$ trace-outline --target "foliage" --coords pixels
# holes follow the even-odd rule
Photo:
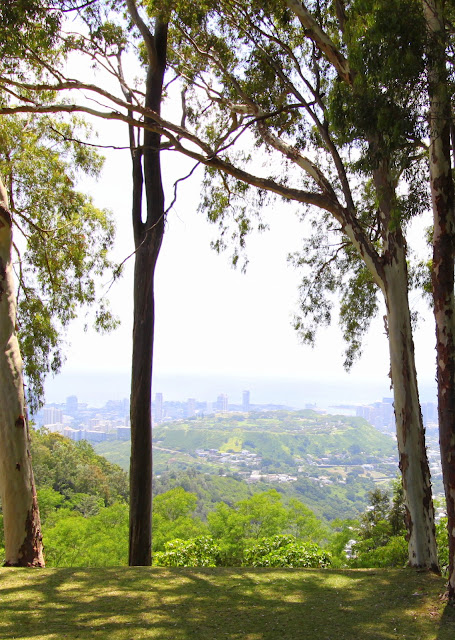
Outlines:
[[[51,8],[46,0],[11,0],[7,2],[2,2],[0,6],[0,51],[3,65],[14,68],[17,73],[17,59],[21,59],[22,65],[25,58],[32,65],[36,64],[33,53],[39,53],[52,60],[53,47],[60,28],[61,16],[55,7]]]
[[[240,501],[230,508],[226,503],[221,502],[214,511],[208,514],[208,523],[209,529],[214,538],[219,542],[223,556],[223,565],[240,564],[242,560],[244,549],[250,539],[258,539],[262,537],[268,537],[282,532],[285,527],[287,513],[281,502],[281,497],[275,489],[252,496],[250,499]]]
[[[69,508],[84,513],[84,509],[90,509],[89,501],[91,496],[101,501],[102,505],[109,506],[119,501],[126,501],[129,494],[127,476],[125,472],[102,457],[97,455],[90,444],[86,441],[74,442],[56,433],[48,432],[44,429],[31,432],[32,444],[32,454],[36,484],[43,500],[43,515],[45,519],[51,509]],[[61,495],[62,499],[55,494]]]
[[[223,502],[219,503],[214,511],[210,512],[207,517],[209,530],[220,546],[222,557],[222,563],[228,566],[232,564],[241,564],[244,560],[245,550],[249,548],[253,542],[263,538],[270,538],[284,533],[296,533],[294,537],[299,536],[299,544],[302,540],[314,542],[324,540],[328,534],[325,527],[306,506],[296,500],[291,500],[287,507],[282,504],[282,496],[274,489],[264,492],[255,494],[246,500],[241,500],[230,506]]]
[[[409,560],[408,553],[408,545],[405,536],[391,536],[383,545],[371,548],[366,545],[356,544],[353,548],[356,555],[349,562],[349,566],[358,568],[359,567],[405,567]]]
[[[128,508],[126,504],[119,503],[100,509],[98,514],[87,518],[78,513],[65,510],[52,527],[45,528],[43,533],[44,551],[47,565],[51,567],[73,567],[116,566],[126,565],[128,557]]]
[[[29,115],[25,116],[3,116],[0,120],[0,170],[8,192],[13,223],[21,235],[15,243],[18,284],[18,333],[27,381],[29,407],[33,411],[42,402],[44,377],[49,372],[58,373],[63,360],[62,349],[64,332],[71,320],[81,315],[81,307],[97,305],[95,325],[99,330],[109,330],[116,325],[105,301],[98,301],[96,279],[112,266],[107,254],[113,243],[114,229],[111,214],[94,206],[90,197],[77,190],[77,184],[83,176],[99,176],[103,161],[96,151],[74,141],[80,131],[88,132],[88,127],[83,121],[75,118],[68,122],[56,117]]]
[[[393,501],[391,502],[389,493],[378,488],[370,493],[370,506],[361,517],[358,528],[354,532],[353,537],[358,538],[351,548],[352,555],[349,561],[349,565],[355,567],[370,567],[403,566],[408,562],[407,542],[405,536],[404,510],[402,484],[397,480],[393,486]]]
[[[156,566],[179,567],[214,567],[220,564],[220,549],[211,537],[207,536],[201,536],[191,540],[175,540],[166,542],[164,551],[155,553],[153,557],[153,564]]]
[[[438,556],[439,564],[442,574],[445,575],[447,574],[449,565],[449,546],[448,542],[447,521],[447,517],[443,517],[436,525],[436,536],[438,548]]]
[[[257,543],[247,548],[244,553],[243,565],[257,567],[298,567],[325,568],[331,565],[331,561],[330,554],[320,548],[317,544],[299,541],[293,535],[276,535],[272,537],[260,539]]]
[[[153,515],[152,519],[153,533],[152,543],[154,552],[168,550],[167,543],[177,538],[184,540],[200,536],[206,532],[206,527],[199,518],[194,516],[197,500],[196,495],[186,491],[181,487],[177,487],[166,492],[156,496],[153,501]],[[175,566],[173,565],[162,565],[165,566]]]

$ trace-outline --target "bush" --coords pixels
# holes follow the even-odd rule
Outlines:
[[[358,545],[353,545],[352,550],[354,555],[349,561],[348,565],[355,568],[390,567],[402,567],[406,565],[408,561],[408,544],[404,536],[392,536],[385,545],[367,550],[359,550]]]
[[[220,550],[218,546],[210,536],[201,536],[191,540],[184,540],[178,539],[171,541],[165,543],[165,551],[161,552],[156,552],[153,557],[153,564],[156,566],[179,567],[216,567],[220,562]]]
[[[438,551],[438,558],[441,571],[443,575],[447,575],[449,563],[448,535],[447,528],[447,518],[442,518],[436,526],[436,535]]]
[[[245,550],[243,565],[257,567],[299,567],[322,568],[330,566],[331,562],[331,557],[329,553],[321,549],[317,544],[299,541],[293,535],[276,535],[269,538],[263,538],[257,543]]]

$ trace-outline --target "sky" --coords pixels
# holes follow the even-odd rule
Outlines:
[[[337,403],[369,403],[390,395],[388,350],[381,310],[365,339],[363,356],[347,374],[343,368],[343,343],[337,325],[319,332],[315,348],[301,345],[292,325],[292,317],[297,308],[299,275],[287,262],[288,254],[299,249],[306,228],[298,219],[298,205],[278,202],[264,212],[271,229],[248,239],[246,252],[249,262],[246,273],[231,267],[229,250],[220,255],[210,248],[210,242],[217,238],[218,228],[209,223],[198,209],[201,190],[202,169],[198,169],[190,179],[180,184],[177,202],[168,215],[165,235],[156,271],[156,315],[153,393],[164,392],[165,399],[184,400],[192,396],[199,400],[214,400],[219,393],[228,393],[230,402],[241,402],[242,389],[250,389],[252,402],[302,406],[314,402],[321,406]],[[95,404],[129,395],[132,323],[133,257],[126,262],[123,278],[112,284],[108,275],[100,280],[100,290],[109,298],[113,311],[121,319],[121,327],[109,335],[101,335],[90,329],[84,333],[85,317],[74,322],[67,334],[66,362],[60,375],[47,381],[47,402],[62,402],[68,395],[77,394],[80,400]],[[113,258],[120,262],[133,252],[131,217],[131,174],[129,151],[107,150],[105,166],[99,181],[85,178],[78,188],[91,194],[97,206],[110,209],[116,222],[116,239]],[[411,298],[412,310],[419,310],[420,320],[415,336],[417,365],[423,401],[434,400],[434,331],[431,315],[417,294]],[[173,151],[163,153],[163,173],[167,204],[172,200],[174,181],[188,173],[193,164]],[[100,144],[128,145],[126,124],[96,122]],[[421,243],[423,222],[416,223],[414,239]]]

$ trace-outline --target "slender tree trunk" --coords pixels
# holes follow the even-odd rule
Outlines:
[[[380,267],[381,283],[387,310],[388,337],[391,368],[390,372],[393,388],[397,441],[405,501],[409,559],[410,566],[425,568],[439,573],[430,474],[425,443],[425,435],[420,406],[408,294],[408,277],[406,257],[406,244],[399,224],[394,183],[387,160],[381,159],[372,173],[378,199],[384,249]]]
[[[399,455],[399,465],[402,475],[406,512],[406,521],[408,537],[409,564],[414,567],[422,567],[439,573],[435,536],[434,515],[429,467],[426,451],[424,430],[420,408],[411,323],[408,300],[408,278],[404,244],[397,247],[392,258],[384,267],[388,333],[397,439]]]
[[[22,364],[15,327],[16,315],[16,301],[11,259],[12,239],[12,222],[8,207],[6,191],[0,180],[0,494],[4,518],[5,552],[5,566],[44,566],[40,520],[32,468],[22,374]]]
[[[129,565],[134,566],[147,566],[151,564],[151,520],[152,498],[152,444],[151,395],[154,327],[155,310],[154,305],[154,273],[161,243],[161,229],[145,230],[142,241],[139,245],[136,255],[134,278],[134,313],[131,400],[130,414],[131,420],[130,500]]]
[[[450,127],[452,113],[447,83],[445,37],[443,18],[443,2],[423,2],[430,37],[428,55],[428,86],[430,101],[430,151],[429,155],[431,191],[434,223],[433,238],[433,261],[432,276],[434,311],[436,330],[438,406],[441,461],[447,508],[448,526],[449,563],[448,596],[451,601],[455,601],[455,301],[454,297],[455,215],[454,188],[451,165]]]
[[[160,135],[145,130],[142,148],[134,148],[133,133],[130,129],[130,141],[132,145],[133,179],[133,223],[135,246],[133,350],[132,361],[131,405],[130,513],[129,566],[147,566],[151,564],[152,528],[152,426],[151,413],[153,349],[155,309],[154,300],[154,274],[164,232],[164,196],[162,184],[160,160]],[[166,67],[167,23],[156,19],[154,35],[148,32],[149,68],[147,73],[145,106],[160,113],[164,72]],[[143,186],[145,186],[146,207],[145,220],[142,220],[142,198]],[[140,22],[142,29],[147,28]]]

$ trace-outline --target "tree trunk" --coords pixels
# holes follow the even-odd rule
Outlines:
[[[409,559],[410,566],[424,568],[439,573],[430,474],[425,443],[425,434],[420,407],[408,293],[408,277],[406,255],[406,244],[399,222],[399,214],[396,210],[396,192],[388,161],[383,158],[372,172],[379,205],[379,213],[384,248],[379,273],[387,311],[387,326],[391,368],[390,372],[393,388],[397,441],[405,501]],[[376,141],[371,141],[372,151],[376,149]]]
[[[154,274],[162,237],[161,228],[157,228],[143,234],[143,241],[139,245],[136,254],[134,276],[134,313],[131,400],[130,414],[131,420],[130,498],[129,561],[130,566],[150,566],[151,559],[152,462],[151,384],[152,378],[154,323]]]
[[[445,36],[443,18],[443,2],[423,2],[430,36],[428,56],[428,86],[430,101],[430,151],[429,155],[431,191],[434,223],[433,238],[433,261],[432,276],[434,311],[436,330],[438,409],[441,460],[447,509],[448,527],[449,561],[448,596],[451,601],[455,601],[455,330],[454,269],[455,245],[455,214],[454,189],[451,165],[450,128],[451,116],[451,106],[447,83]]]
[[[6,191],[0,180],[0,494],[4,517],[5,553],[5,566],[44,566],[40,520],[30,455],[29,437],[22,376],[22,364],[15,327],[16,315],[16,302],[11,258],[12,240],[12,221],[8,208]]]
[[[131,397],[130,520],[129,547],[129,566],[149,566],[151,562],[152,530],[152,429],[151,412],[154,321],[155,317],[154,294],[154,274],[164,232],[164,196],[162,184],[160,160],[160,135],[145,130],[142,148],[134,148],[134,134],[130,128],[130,142],[132,146],[133,178],[133,223],[135,246],[133,347]],[[163,80],[166,65],[167,23],[156,19],[154,36],[149,33],[149,68],[147,73],[145,106],[159,113],[161,104]],[[145,181],[146,211],[145,222],[142,221],[142,193]],[[147,28],[141,23],[142,29]]]
[[[399,465],[402,475],[405,502],[408,537],[409,566],[425,568],[439,573],[435,536],[434,515],[429,467],[426,452],[424,430],[419,400],[410,314],[408,300],[408,278],[404,242],[400,234],[396,234],[398,242],[390,260],[384,265],[385,293],[392,382],[393,386],[397,440],[399,455]]]

